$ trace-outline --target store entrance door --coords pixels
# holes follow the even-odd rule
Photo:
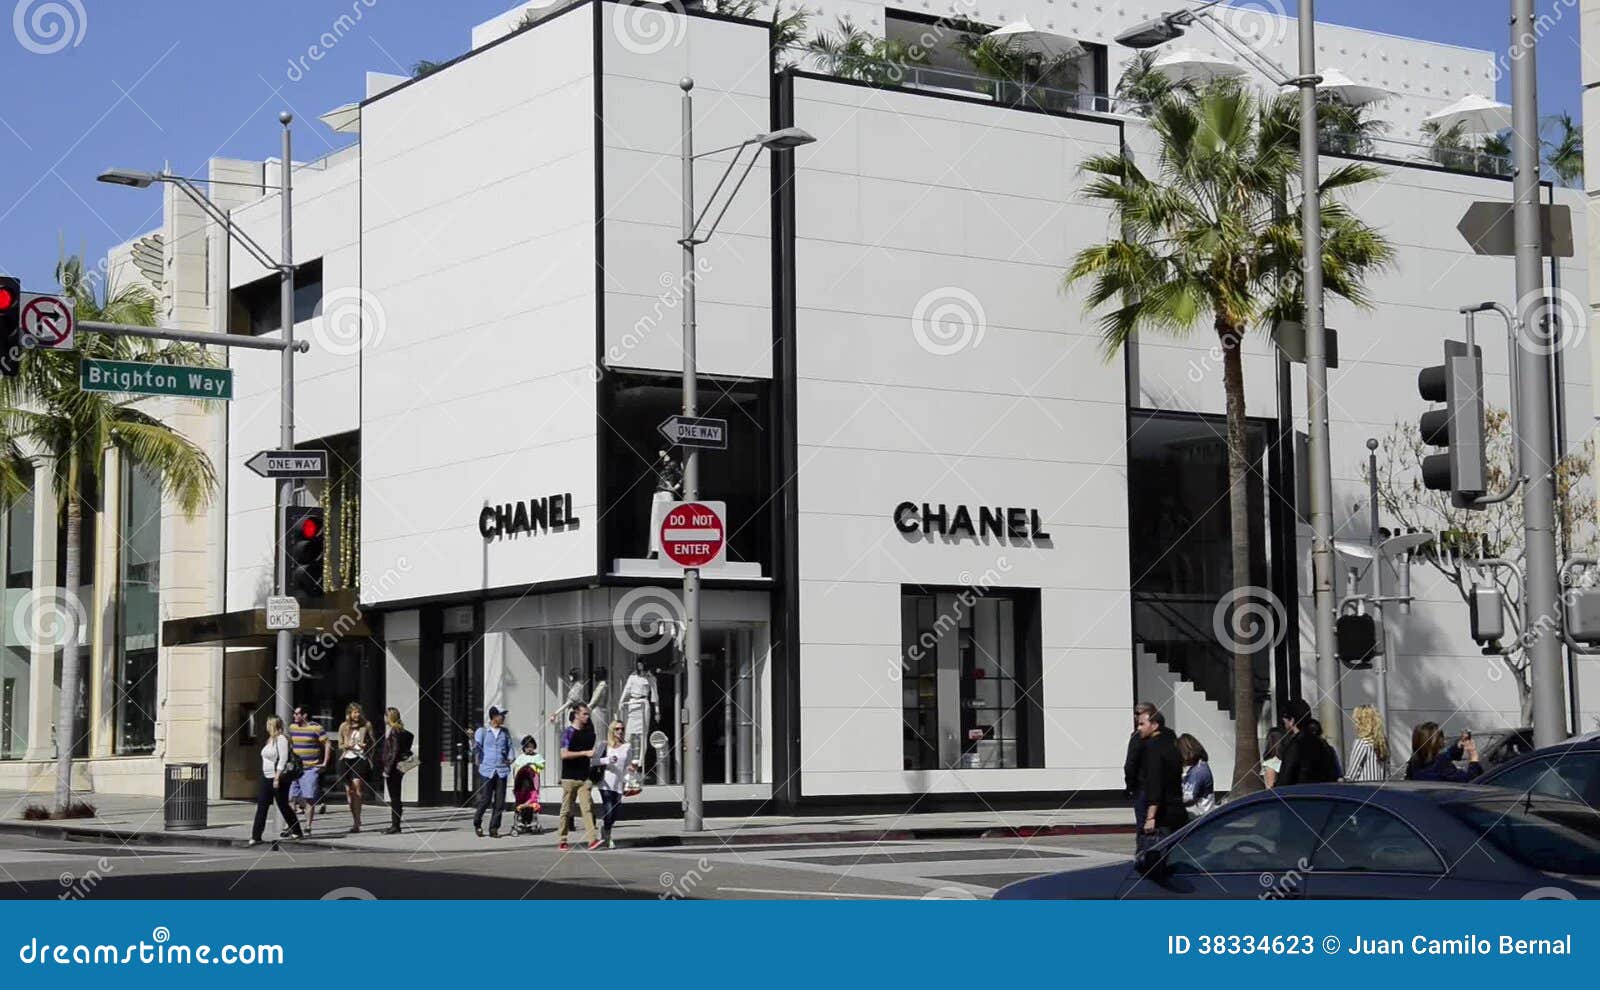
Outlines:
[[[420,689],[423,759],[435,762],[431,772],[419,776],[419,800],[427,804],[464,805],[471,800],[477,783],[470,755],[473,732],[483,723],[483,649],[474,606],[443,609],[435,663],[425,654]]]

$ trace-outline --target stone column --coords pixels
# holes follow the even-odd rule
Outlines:
[[[57,714],[54,672],[58,650],[52,644],[32,643],[30,664],[29,711],[29,736],[25,757],[26,761],[51,761],[55,756],[53,725]],[[57,585],[57,504],[53,475],[53,457],[34,458],[33,594],[47,593]]]

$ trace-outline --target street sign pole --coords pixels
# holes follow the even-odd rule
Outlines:
[[[282,127],[282,156],[280,162],[281,265],[281,323],[283,339],[288,345],[281,353],[280,445],[285,451],[294,449],[294,306],[295,276],[292,247],[292,114],[284,110],[279,116]],[[277,631],[276,644],[275,711],[288,724],[292,711],[291,671],[293,660],[294,632],[285,629]],[[279,596],[289,596],[289,576],[288,539],[283,527],[293,495],[294,479],[284,478],[278,482],[275,519],[278,561],[277,590]]]
[[[1528,359],[1549,354],[1551,328],[1542,315],[1548,311],[1543,278],[1540,191],[1540,160],[1536,54],[1537,38],[1533,0],[1513,0],[1510,40],[1513,126],[1515,274],[1521,341],[1527,353],[1518,363],[1519,394],[1516,424],[1527,488],[1524,493],[1525,571],[1524,628],[1531,641],[1528,646],[1535,747],[1546,747],[1560,742],[1566,735],[1563,675],[1559,635],[1548,628],[1549,623],[1562,621],[1557,602],[1550,380],[1547,361]]]
[[[685,659],[685,722],[681,727],[683,746],[684,832],[697,833],[703,829],[702,781],[703,777],[701,672],[700,663],[700,568],[686,568],[684,574],[685,633],[683,638]],[[692,418],[698,415],[696,352],[696,267],[692,135],[693,129],[692,80],[686,77],[679,83],[682,90],[682,141],[680,147],[682,182],[683,315],[682,320],[683,356],[683,416]],[[688,503],[699,499],[698,448],[685,446],[682,498]]]

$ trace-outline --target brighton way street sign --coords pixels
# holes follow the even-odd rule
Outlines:
[[[80,388],[85,391],[183,397],[201,399],[231,400],[233,396],[233,373],[231,369],[206,368],[148,363],[85,359],[80,363]]]

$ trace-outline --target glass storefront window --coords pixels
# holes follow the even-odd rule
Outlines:
[[[1042,753],[1042,713],[1038,706],[1038,592],[999,592],[976,588],[936,591],[907,587],[902,593],[902,661],[903,765],[905,770],[1018,768],[1041,765]]]
[[[125,470],[121,564],[121,583],[116,690],[116,727],[115,750],[119,755],[144,754],[154,752],[157,690],[161,522],[161,490],[158,478],[143,468],[132,464]]]

